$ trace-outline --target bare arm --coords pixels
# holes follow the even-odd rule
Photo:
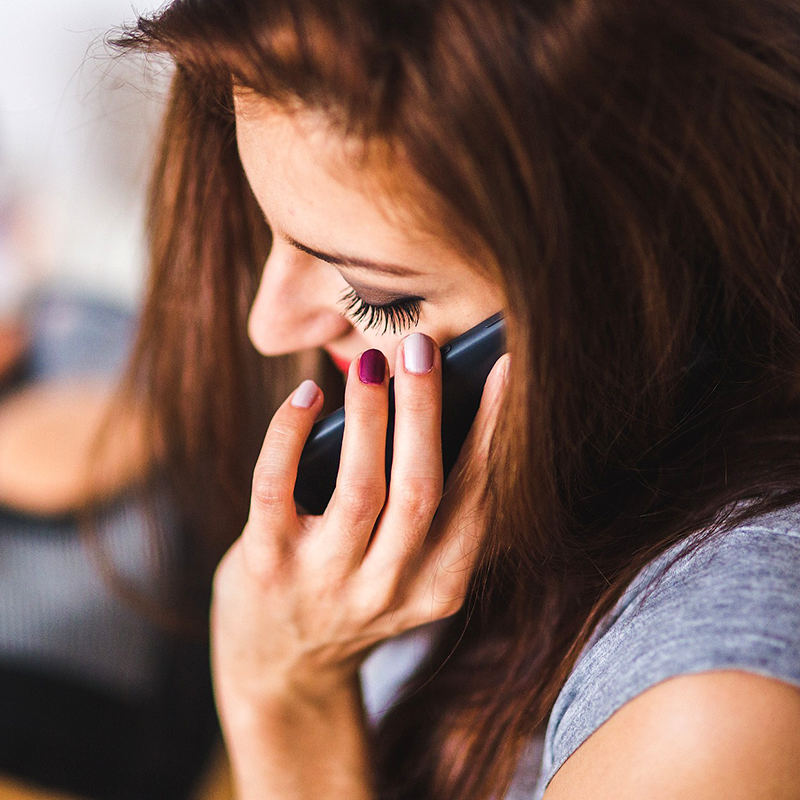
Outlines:
[[[798,800],[800,796],[800,689],[777,680],[734,670],[682,676],[662,682],[626,704],[579,747],[556,774],[545,793],[544,800],[641,800]]]
[[[297,800],[324,798],[331,800],[368,800],[373,797],[369,752],[359,687],[356,680],[351,680],[317,698],[286,694],[256,708],[246,702],[239,703],[228,713],[222,714],[238,800],[263,800],[267,798],[291,798]]]

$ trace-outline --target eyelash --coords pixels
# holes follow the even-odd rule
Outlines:
[[[407,327],[413,327],[418,324],[421,311],[421,298],[410,297],[396,300],[384,305],[375,305],[367,303],[351,288],[343,292],[339,302],[345,303],[345,312],[356,324],[364,322],[364,329],[376,328],[383,325],[382,333],[386,333],[389,328],[395,334]]]

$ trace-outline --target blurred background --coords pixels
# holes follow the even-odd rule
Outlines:
[[[102,38],[108,30],[135,17],[130,3],[125,0],[30,0],[5,4],[0,41],[0,174],[2,178],[3,260],[17,261],[18,275],[6,267],[0,292],[6,307],[32,282],[45,281],[88,291],[133,308],[140,295],[142,280],[142,221],[144,188],[160,109],[160,93],[167,81],[146,74],[141,62],[111,58]]]
[[[143,219],[145,192],[169,70],[112,54],[102,40],[109,30],[156,6],[134,8],[125,0],[28,0],[4,5],[0,41],[0,627],[0,798],[84,798],[88,800],[176,800],[230,796],[211,698],[206,644],[166,629],[113,588],[102,575],[96,549],[99,544],[113,569],[150,599],[168,594],[168,570],[179,565],[181,548],[188,539],[163,498],[148,497],[173,546],[157,554],[150,545],[141,489],[146,471],[135,410],[124,410],[115,440],[116,460],[105,468],[106,484],[92,487],[81,481],[94,439],[135,334],[144,277]],[[88,499],[99,508],[97,540],[90,543],[81,532],[78,510]]]

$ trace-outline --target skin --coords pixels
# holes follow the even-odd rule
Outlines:
[[[254,473],[250,515],[244,530],[222,561],[215,575],[211,620],[215,690],[239,800],[373,799],[370,758],[357,669],[372,647],[391,636],[454,613],[463,601],[486,524],[479,498],[483,487],[459,478],[456,467],[447,487],[442,486],[440,438],[441,364],[436,346],[431,371],[415,375],[404,368],[404,332],[366,330],[349,320],[337,298],[350,285],[376,304],[405,294],[424,297],[418,329],[440,345],[503,307],[502,294],[441,239],[406,223],[412,216],[367,189],[375,183],[347,157],[348,145],[311,111],[290,112],[240,91],[235,98],[241,162],[276,239],[249,320],[250,338],[266,356],[321,347],[350,362],[344,401],[348,418],[336,491],[322,517],[299,516],[292,495],[299,455],[324,400],[318,390],[309,408],[296,408],[288,397],[270,423]],[[547,800],[602,797],[597,788],[624,754],[635,753],[637,774],[647,776],[643,794],[631,783],[624,794],[608,791],[606,796],[667,798],[798,797],[796,770],[778,774],[786,793],[756,794],[760,769],[726,770],[725,751],[713,744],[721,729],[742,737],[756,765],[774,739],[734,725],[742,701],[769,714],[795,714],[780,731],[800,730],[798,705],[787,711],[786,697],[746,680],[729,692],[694,676],[681,679],[690,696],[667,695],[662,684],[635,700],[577,751],[548,790]],[[396,381],[396,433],[391,488],[387,496],[382,467],[389,381],[369,386],[358,378],[359,354],[368,348],[380,348]],[[460,457],[485,463],[504,388],[505,355],[489,375],[478,415]],[[420,275],[393,276],[317,258],[292,242],[313,250],[413,267]],[[693,763],[684,758],[685,743],[675,732],[676,702],[704,712],[692,742]],[[707,768],[716,780],[712,789],[698,777]]]
[[[144,418],[140,411],[128,405],[119,408],[107,433],[104,447],[98,449],[97,442],[113,398],[114,386],[111,382],[93,379],[72,380],[56,380],[33,384],[16,391],[0,403],[0,504],[34,516],[58,516],[71,514],[85,504],[94,504],[114,496],[146,475],[148,467]]]
[[[114,424],[108,432],[106,448],[97,449],[97,440],[115,389],[111,382],[85,379],[78,381],[53,380],[33,384],[4,393],[0,402],[0,505],[24,514],[47,517],[67,515],[86,505],[105,501],[145,476],[148,468],[142,413],[129,406],[119,409]],[[24,356],[28,343],[22,323],[0,322],[0,390]]]
[[[292,497],[299,454],[324,400],[319,390],[310,409],[295,408],[289,398],[276,413],[268,429],[254,474],[250,516],[241,537],[222,560],[215,577],[212,610],[212,653],[217,698],[239,798],[371,798],[369,759],[357,669],[372,647],[393,635],[456,612],[463,602],[485,524],[478,498],[483,487],[452,477],[444,501],[441,459],[441,362],[436,344],[449,340],[502,308],[502,294],[441,241],[407,223],[406,215],[367,188],[371,176],[349,162],[346,143],[331,131],[323,118],[310,113],[288,113],[270,104],[238,93],[236,98],[238,150],[246,173],[275,238],[249,321],[249,334],[256,348],[266,356],[321,347],[350,362],[345,394],[347,421],[337,488],[323,517],[299,516]],[[428,337],[433,353],[432,369],[419,375],[404,368],[404,331],[366,330],[348,318],[337,298],[352,285],[368,302],[379,303],[408,294],[424,298],[417,331]],[[502,392],[504,356],[487,379],[482,404],[461,456],[485,462]],[[296,247],[292,240],[312,249],[411,268],[418,274],[399,276],[345,264],[333,265]],[[383,469],[389,374],[395,376],[396,432],[391,488],[388,499]],[[382,384],[366,385],[358,377],[359,353],[380,348],[388,362]]]
[[[382,350],[393,373],[398,344],[408,329],[396,333],[356,326],[343,312],[341,293],[353,287],[367,303],[381,304],[403,296],[423,296],[418,329],[443,344],[504,307],[501,289],[472,269],[465,259],[432,234],[421,230],[401,208],[376,195],[370,173],[349,164],[346,144],[329,127],[324,118],[311,112],[288,114],[265,100],[239,92],[236,96],[237,134],[240,156],[253,191],[273,232],[274,241],[250,316],[248,333],[255,347],[266,356],[322,347],[348,361],[370,347]],[[313,250],[409,267],[423,274],[414,276],[398,276],[349,265],[333,265],[296,248],[291,239]]]
[[[759,675],[733,670],[681,676],[662,682],[626,704],[579,747],[550,782],[544,800],[572,800],[591,797],[597,800],[794,800],[800,798],[800,693],[797,687]]]

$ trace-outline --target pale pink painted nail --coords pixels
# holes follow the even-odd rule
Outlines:
[[[406,337],[403,343],[403,353],[405,369],[409,372],[416,374],[424,374],[431,370],[433,363],[433,344],[431,339],[423,334],[419,333],[413,333]]]
[[[309,408],[315,402],[319,389],[313,380],[307,379],[301,383],[295,391],[293,396],[290,402],[293,407],[300,408]]]

